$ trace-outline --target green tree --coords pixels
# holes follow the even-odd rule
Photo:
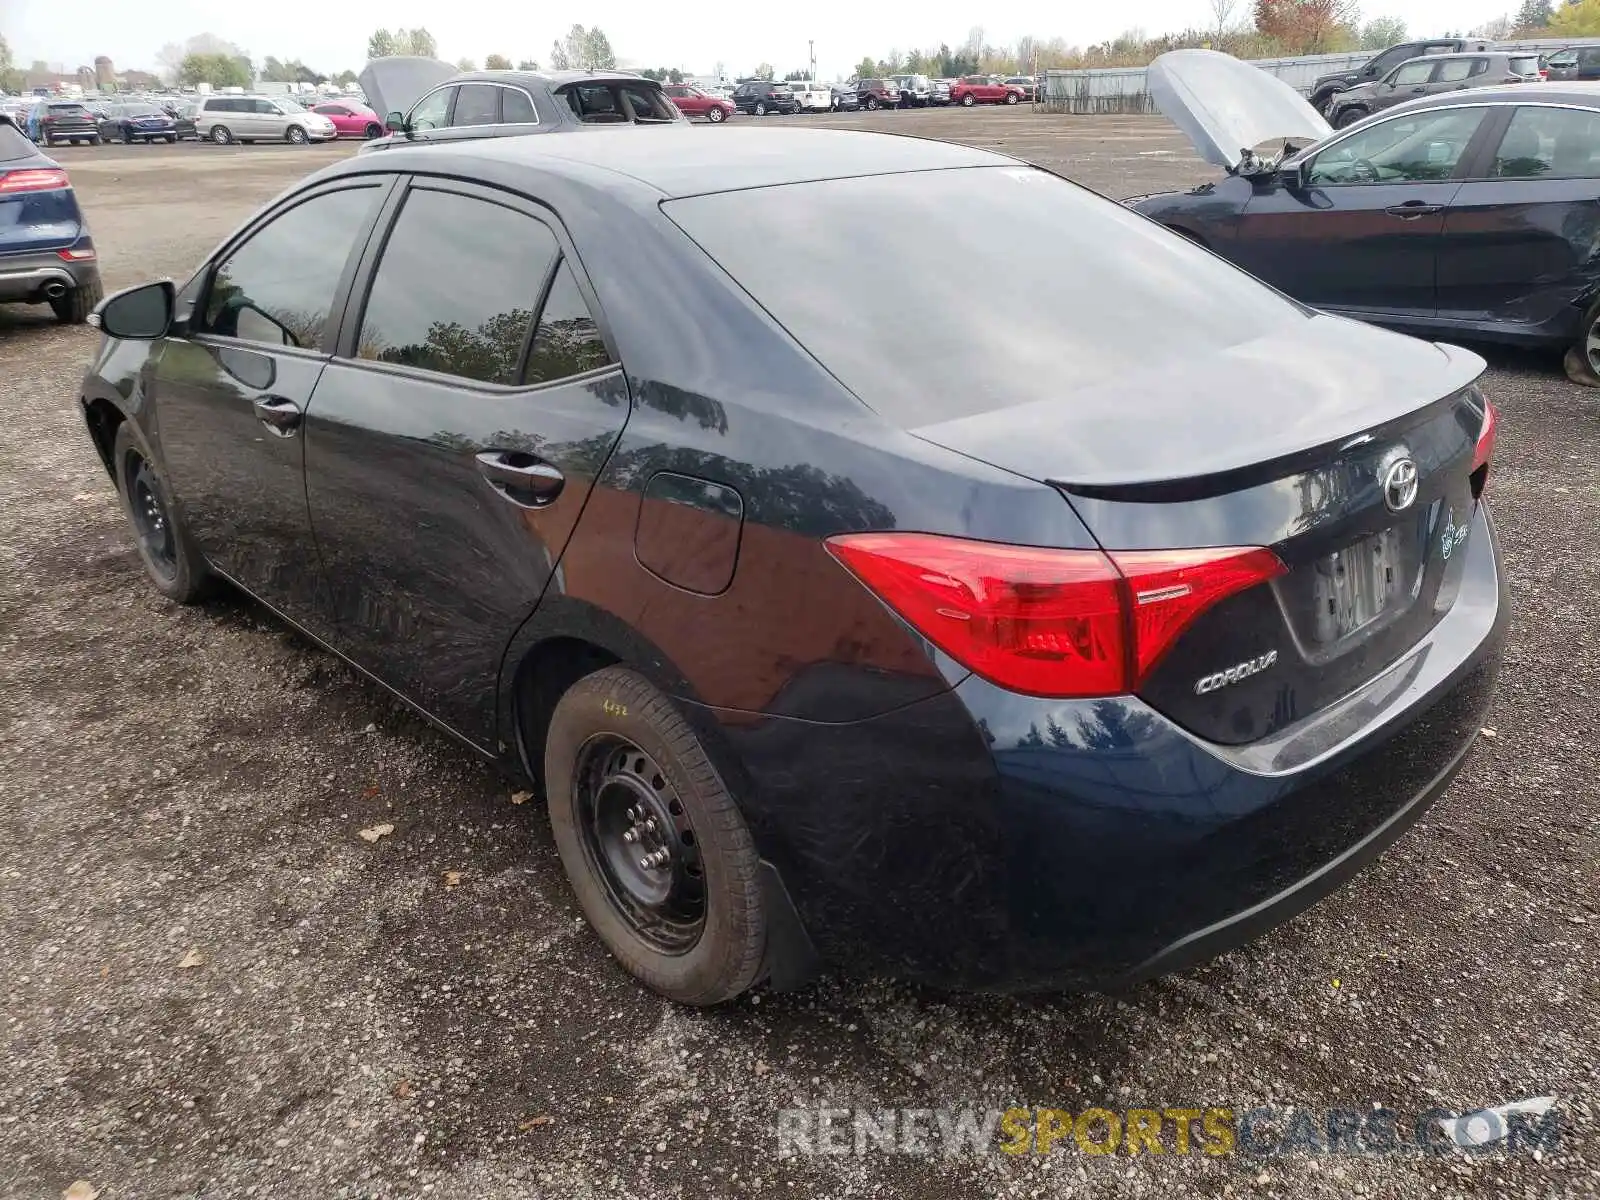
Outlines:
[[[553,70],[566,70],[571,69],[573,64],[566,51],[566,46],[558,39],[552,43],[551,56],[551,65]]]
[[[1361,30],[1359,48],[1363,50],[1378,51],[1407,40],[1408,34],[1407,24],[1401,19],[1394,17],[1381,17],[1368,22]]]
[[[510,59],[497,53],[486,56],[483,67],[487,70],[512,70],[512,63]]]
[[[366,57],[370,60],[393,56],[397,55],[395,35],[386,29],[377,29],[369,38]]]
[[[474,60],[468,57],[464,57],[456,61],[455,65],[458,70],[464,72],[476,71],[477,67]]]
[[[775,69],[770,63],[762,62],[757,65],[753,73],[753,78],[761,80],[770,80],[774,78],[775,74]]]
[[[15,69],[11,48],[4,36],[0,34],[0,90],[11,92],[21,92],[25,82],[21,72]]]
[[[391,31],[386,29],[375,30],[368,40],[368,59],[396,56],[436,57],[437,49],[435,38],[424,27],[409,30],[402,28]]]
[[[599,27],[594,27],[589,30],[585,43],[585,55],[583,65],[590,70],[610,70],[616,68],[616,58],[608,38]]]
[[[1583,36],[1594,36],[1600,33],[1600,0],[1578,0],[1574,2],[1568,2],[1555,12],[1547,26],[1552,32],[1564,37]]]
[[[523,59],[518,62],[517,69],[524,71],[539,71],[538,63],[534,60],[528,59]]]
[[[1549,27],[1554,14],[1554,0],[1524,0],[1513,19],[1513,25],[1516,30],[1541,30]]]
[[[854,67],[853,76],[858,79],[873,77],[876,73],[876,62],[870,57],[865,57]]]
[[[418,27],[405,32],[400,42],[403,47],[397,53],[429,58],[437,56],[437,46],[433,35],[423,27]]]
[[[249,87],[253,81],[245,60],[220,53],[207,54],[189,54],[183,59],[179,69],[179,81],[186,86],[195,86],[201,83],[208,83],[214,88],[237,87]]]
[[[333,78],[333,82],[342,87],[350,87],[354,85],[358,82],[358,74],[352,70],[347,69]]]

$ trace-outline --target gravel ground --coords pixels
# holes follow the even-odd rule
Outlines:
[[[1287,926],[1205,967],[1122,996],[1009,999],[940,994],[884,982],[828,980],[796,995],[757,994],[717,1012],[682,1012],[642,992],[620,975],[579,920],[538,806],[515,803],[505,782],[244,599],[179,610],[146,587],[112,493],[72,407],[94,336],[14,307],[0,317],[0,663],[0,955],[6,1068],[0,1075],[0,1197],[53,1198],[83,1179],[108,1200],[151,1197],[826,1196],[1566,1196],[1600,1191],[1594,1112],[1600,1076],[1595,717],[1600,667],[1593,598],[1600,590],[1600,409],[1545,356],[1495,356],[1487,386],[1505,414],[1491,488],[1502,530],[1517,616],[1492,730],[1431,816],[1346,889]],[[1565,1124],[1558,1149],[1539,1155],[1176,1155],[1085,1156],[1069,1140],[1051,1156],[868,1154],[778,1157],[778,1111],[795,1106],[948,1107],[1387,1106],[1402,1115],[1554,1094]],[[181,146],[62,150],[93,221],[110,288],[189,269],[256,206],[345,147],[229,149]],[[1059,169],[1114,196],[1192,182],[1208,172],[1161,121],[978,110],[839,119],[993,146]],[[373,845],[356,833],[381,821],[396,829]]]

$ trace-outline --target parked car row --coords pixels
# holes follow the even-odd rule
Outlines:
[[[345,138],[373,139],[383,135],[385,126],[376,112],[353,98],[322,99],[308,107],[295,97],[284,95],[217,94],[200,96],[103,99],[96,96],[82,100],[45,98],[7,109],[15,126],[37,144],[48,147],[62,144],[141,143],[207,140],[220,144],[284,141],[299,144]]]
[[[1417,97],[1506,84],[1541,81],[1539,57],[1534,53],[1489,52],[1435,54],[1406,60],[1381,78],[1334,93],[1324,108],[1332,126],[1345,128],[1371,115]]]

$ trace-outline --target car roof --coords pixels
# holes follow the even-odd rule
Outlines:
[[[1572,81],[1547,81],[1534,85],[1524,84],[1509,84],[1444,93],[1434,96],[1423,97],[1387,111],[1393,112],[1400,108],[1415,109],[1456,105],[1509,104],[1568,104],[1587,107],[1600,107],[1600,83]]]
[[[707,137],[703,131],[685,126],[681,129],[635,128],[609,130],[602,136],[486,138],[431,143],[425,147],[398,146],[382,156],[359,156],[346,162],[351,170],[372,166],[375,157],[385,168],[405,170],[413,163],[470,177],[483,167],[499,176],[507,167],[528,166],[547,172],[575,176],[601,171],[669,198],[831,179],[970,167],[1017,165],[1018,160],[989,151],[924,138],[849,130],[734,128]]]
[[[661,85],[636,73],[623,70],[557,70],[540,72],[516,70],[480,70],[456,74],[436,85],[430,91],[443,87],[473,82],[484,82],[528,86],[540,86],[555,90],[572,83],[591,82],[628,82]]]

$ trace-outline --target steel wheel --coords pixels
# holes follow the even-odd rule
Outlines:
[[[147,460],[135,451],[129,451],[125,469],[129,484],[130,511],[136,534],[147,553],[147,561],[155,572],[170,581],[178,575],[178,552],[170,517],[163,502],[158,482]]]
[[[659,952],[683,954],[699,941],[706,919],[706,888],[697,837],[681,799],[652,758],[635,744],[620,736],[602,735],[591,739],[582,749],[576,779],[579,828],[585,854],[603,882],[611,904],[635,934]]]

